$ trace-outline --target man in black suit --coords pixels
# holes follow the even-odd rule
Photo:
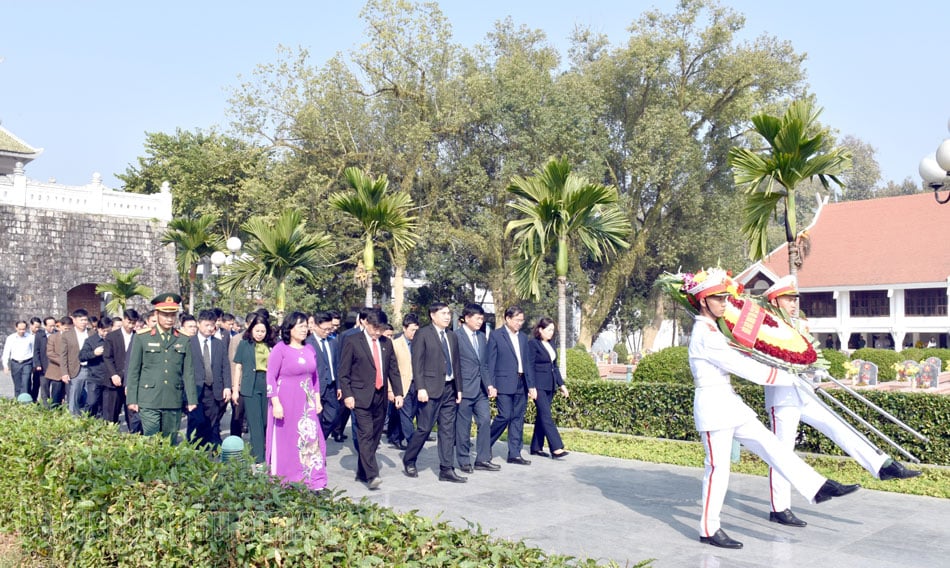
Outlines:
[[[337,442],[342,442],[348,438],[344,432],[348,420],[351,424],[351,430],[354,440],[354,449],[359,452],[358,440],[356,434],[357,427],[355,417],[351,417],[351,410],[344,405],[340,405],[335,427],[332,433],[333,439]],[[348,339],[364,332],[364,323],[365,317],[374,309],[363,307],[358,311],[354,325],[339,335],[338,339],[339,347],[342,354],[342,348]],[[338,386],[338,396],[342,399],[342,392]]]
[[[135,336],[135,327],[140,317],[139,313],[133,309],[126,309],[123,314],[121,327],[108,333],[105,339],[105,351],[103,355],[106,377],[102,394],[102,413],[103,419],[114,423],[118,423],[120,413],[125,406],[125,381],[128,359]],[[130,433],[141,433],[141,424],[137,412],[131,412],[125,407],[126,423]]]
[[[491,386],[497,389],[497,414],[491,425],[491,445],[495,443],[506,429],[508,430],[508,463],[523,465],[530,465],[530,461],[522,457],[524,417],[528,398],[535,399],[537,395],[532,375],[527,367],[527,336],[519,331],[524,323],[524,312],[520,307],[511,306],[504,313],[505,325],[492,333],[488,342],[488,365]]]
[[[456,421],[456,448],[459,465],[463,472],[471,473],[476,469],[487,471],[500,471],[500,466],[491,462],[490,422],[491,418],[489,399],[495,397],[497,392],[490,382],[487,361],[487,342],[481,329],[484,322],[484,312],[480,305],[468,304],[463,308],[461,329],[455,333],[458,338],[462,388],[462,398],[458,409]],[[473,416],[476,424],[476,454],[474,468],[471,459],[471,441],[470,432]]]
[[[50,392],[49,379],[46,378],[45,373],[49,364],[49,360],[47,351],[49,336],[56,333],[56,319],[48,315],[43,322],[43,327],[38,330],[34,336],[34,353],[33,357],[34,373],[34,380],[39,376],[39,390],[33,400],[46,402],[49,400]]]
[[[367,483],[371,490],[378,489],[381,483],[376,455],[384,424],[388,394],[392,389],[394,405],[402,407],[402,386],[397,362],[391,341],[382,335],[383,325],[387,323],[387,318],[381,310],[370,310],[363,321],[364,329],[363,334],[351,334],[342,347],[340,358],[338,379],[345,407],[351,411],[356,421],[356,436],[358,440],[358,463],[356,479]]]
[[[193,411],[201,415],[195,428],[195,435],[202,444],[216,447],[221,444],[220,425],[227,403],[231,396],[230,366],[227,361],[228,346],[214,335],[217,330],[217,315],[211,310],[202,310],[198,317],[198,333],[190,339],[195,382],[198,393],[199,406]],[[193,417],[189,414],[189,424]]]
[[[330,334],[333,328],[332,317],[329,312],[317,312],[309,317],[309,326],[311,333],[305,341],[313,346],[317,355],[318,374],[321,385],[321,401],[323,409],[320,415],[321,426],[325,439],[329,437],[336,426],[340,408],[337,379],[339,362],[341,353],[336,339],[331,339]]]
[[[422,328],[416,333],[412,347],[412,358],[413,380],[420,405],[417,411],[417,427],[409,441],[403,460],[405,473],[410,477],[417,477],[416,460],[434,425],[438,423],[438,446],[440,466],[439,480],[460,483],[467,479],[457,475],[454,469],[455,455],[455,425],[457,408],[462,396],[460,362],[458,341],[454,333],[447,329],[451,322],[452,312],[444,302],[434,302],[429,309],[431,324]]]

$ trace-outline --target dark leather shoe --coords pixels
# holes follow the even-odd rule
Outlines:
[[[392,447],[398,450],[405,450],[408,448],[408,444],[404,441],[398,441],[400,442],[395,442],[391,444],[391,448]]]
[[[771,522],[775,522],[786,526],[801,527],[805,527],[808,523],[796,517],[790,509],[787,509],[781,512],[770,512],[769,519]]]
[[[718,529],[712,536],[706,537],[700,537],[700,542],[703,543],[710,544],[717,547],[731,549],[740,549],[743,547],[742,543],[731,538],[721,529]]]
[[[339,435],[333,435],[333,436],[334,441],[341,443],[349,437],[346,435],[341,435],[343,434]]]
[[[378,477],[373,477],[368,483],[368,488],[371,490],[377,490],[380,488],[381,484],[381,479]]]
[[[820,503],[829,500],[834,497],[840,497],[854,492],[861,487],[860,484],[855,484],[845,485],[830,479],[828,479],[814,496],[815,503]]]
[[[511,464],[524,465],[530,465],[531,462],[519,456],[520,457],[511,458],[507,458],[507,462]]]
[[[463,472],[466,473],[470,474],[474,472],[474,470],[473,466],[469,464],[464,464],[466,465],[461,465],[459,469]]]
[[[549,457],[548,453],[542,450],[539,450],[535,451],[531,451],[530,454],[533,455],[541,457]]]
[[[414,478],[418,477],[418,472],[415,464],[404,464],[404,472],[406,476]]]
[[[446,470],[440,471],[438,479],[440,481],[444,481],[456,483],[465,483],[468,479],[457,475],[453,469]]]
[[[570,454],[566,450],[559,453],[552,453],[551,455],[552,459],[560,459],[565,457]]]
[[[497,464],[489,461],[487,462],[475,462],[474,469],[485,471],[498,471],[502,468]]]
[[[921,475],[922,471],[907,469],[903,464],[893,459],[890,464],[885,466],[880,469],[878,476],[880,480],[905,479],[916,477]]]

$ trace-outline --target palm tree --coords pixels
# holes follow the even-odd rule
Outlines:
[[[599,259],[629,245],[626,239],[632,230],[627,215],[619,208],[619,195],[616,187],[593,183],[573,172],[567,160],[562,158],[550,160],[530,178],[514,177],[508,191],[516,196],[516,200],[509,205],[521,214],[521,218],[509,222],[506,228],[506,235],[514,231],[514,239],[518,243],[520,258],[514,270],[517,289],[523,297],[536,299],[540,298],[539,273],[550,248],[556,249],[555,271],[558,293],[558,321],[560,349],[559,359],[562,376],[566,376],[566,354],[567,332],[566,327],[568,255],[572,247],[581,244],[594,258]]]
[[[176,248],[176,264],[181,281],[188,281],[189,301],[188,307],[190,312],[194,312],[195,284],[197,277],[197,266],[202,258],[216,251],[225,249],[223,236],[211,233],[209,228],[218,221],[214,215],[206,214],[197,219],[181,218],[172,219],[161,239],[162,244],[174,244]]]
[[[837,176],[851,168],[851,152],[842,148],[829,148],[827,132],[819,127],[817,119],[822,109],[815,109],[809,100],[800,100],[792,103],[782,117],[760,114],[753,117],[754,131],[764,138],[769,145],[768,151],[756,152],[746,148],[732,148],[728,161],[733,170],[736,185],[747,194],[742,231],[751,243],[750,256],[751,260],[758,260],[769,254],[767,232],[771,218],[777,215],[780,202],[783,206],[785,235],[788,249],[789,273],[794,276],[803,262],[796,222],[796,187],[801,181],[817,177],[825,189],[830,189],[829,180],[843,187]]]
[[[385,174],[373,180],[363,171],[354,167],[344,169],[344,176],[348,185],[354,192],[337,192],[331,195],[329,200],[332,207],[353,217],[362,228],[364,243],[362,264],[366,273],[365,284],[366,293],[365,302],[366,307],[373,307],[372,283],[373,273],[375,269],[375,252],[374,241],[388,234],[392,240],[394,251],[394,261],[406,258],[406,254],[415,244],[416,218],[409,214],[413,206],[412,197],[406,192],[388,193],[388,180]],[[394,302],[398,311],[401,304],[401,292],[394,292]]]
[[[153,295],[153,290],[137,281],[143,270],[139,268],[135,268],[127,273],[114,269],[111,270],[114,282],[96,285],[96,294],[110,293],[111,298],[106,305],[106,311],[115,314],[120,314],[125,310],[128,300],[137,296],[148,298]]]
[[[279,318],[283,315],[286,305],[286,280],[291,277],[300,277],[312,285],[316,284],[315,274],[327,264],[322,250],[331,244],[331,238],[325,235],[314,235],[306,232],[305,222],[297,210],[287,210],[272,224],[260,217],[251,218],[241,227],[248,237],[244,255],[229,266],[227,274],[221,278],[220,285],[225,293],[232,294],[240,286],[261,287],[267,280],[276,283],[276,311]]]

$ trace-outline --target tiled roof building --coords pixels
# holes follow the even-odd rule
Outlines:
[[[820,208],[808,233],[810,251],[798,273],[802,310],[807,315],[811,332],[823,343],[853,349],[862,345],[900,349],[920,342],[925,345],[932,341],[947,348],[950,325],[947,309],[950,274],[950,250],[943,245],[950,243],[950,208],[937,204],[930,192],[913,195],[827,204]],[[787,245],[781,244],[768,258],[749,267],[738,277],[751,290],[763,289],[788,272]]]

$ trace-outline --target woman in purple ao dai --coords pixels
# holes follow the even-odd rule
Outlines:
[[[321,490],[327,483],[325,440],[321,430],[318,413],[322,412],[320,383],[318,378],[316,356],[313,347],[304,343],[308,333],[307,316],[299,312],[294,312],[285,317],[280,329],[280,341],[275,345],[270,354],[267,367],[267,396],[270,402],[268,406],[266,452],[265,458],[269,473],[284,482],[299,482],[314,490]]]

